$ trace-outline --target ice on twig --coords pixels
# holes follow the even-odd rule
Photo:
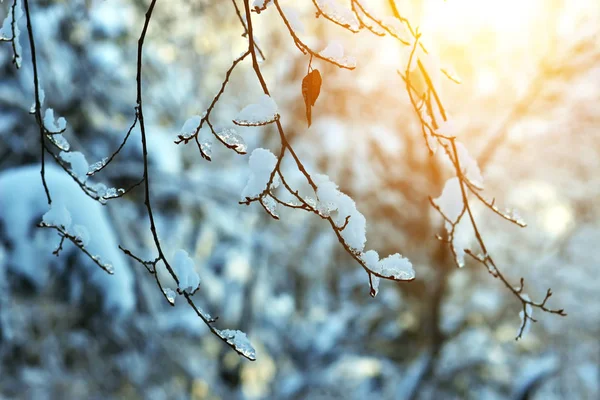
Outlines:
[[[173,305],[175,304],[176,294],[172,289],[168,288],[164,288],[163,291],[163,295],[164,293],[165,297],[170,304]]]
[[[269,196],[266,196],[260,199],[261,203],[267,212],[275,219],[279,219],[279,217],[277,209],[277,203],[273,198]]]
[[[91,176],[105,167],[109,160],[109,157],[105,157],[101,160],[96,162],[89,166],[89,168],[87,174],[89,176]]]
[[[217,132],[217,136],[229,147],[235,151],[239,154],[246,154],[247,146],[243,138],[238,134],[234,128],[226,128]]]
[[[62,151],[69,151],[70,149],[70,145],[66,138],[61,134],[52,134],[50,135],[46,135],[49,140],[59,149]]]
[[[224,330],[217,330],[217,333],[240,354],[252,361],[256,360],[256,352],[245,333],[238,330],[231,330],[228,329]]]

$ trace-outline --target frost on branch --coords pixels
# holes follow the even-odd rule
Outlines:
[[[337,64],[346,68],[352,69],[356,67],[356,61],[353,57],[345,55],[344,49],[342,44],[338,41],[330,41],[327,47],[320,52],[319,55],[324,58],[331,61],[335,64]]]
[[[252,153],[249,159],[250,175],[247,183],[242,192],[242,199],[257,198],[265,189],[270,179],[270,177],[277,164],[277,160],[276,156],[266,149],[260,148],[256,148]]]
[[[198,287],[200,282],[199,274],[196,271],[194,262],[185,250],[180,249],[176,251],[173,260],[174,269],[179,281],[178,290],[185,292],[192,294]]]
[[[247,337],[245,333],[238,330],[232,330],[226,329],[224,330],[217,330],[217,334],[224,340],[229,344],[239,353],[248,359],[252,361],[256,361],[256,352],[254,348]]]
[[[270,96],[263,94],[260,98],[257,103],[250,104],[242,109],[233,120],[234,123],[241,126],[262,126],[276,121],[279,117],[277,104],[275,102]]]

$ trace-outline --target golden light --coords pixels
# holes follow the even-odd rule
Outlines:
[[[425,2],[424,18],[423,23],[427,28],[442,31],[453,36],[467,36],[479,31],[492,31],[499,35],[517,36],[527,31],[531,24],[539,17],[543,10],[551,2],[538,0],[433,0]]]
[[[500,90],[505,90],[503,81],[509,76],[514,90],[525,88],[537,70],[541,59],[546,56],[554,44],[553,38],[557,31],[557,24],[561,14],[562,0],[424,0],[420,7],[420,27],[426,41],[440,58],[443,65],[451,65],[462,79],[470,82],[481,96],[493,96]]]

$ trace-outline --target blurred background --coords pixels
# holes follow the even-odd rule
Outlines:
[[[444,233],[443,222],[426,198],[437,197],[452,171],[438,156],[429,156],[397,69],[404,70],[409,48],[365,32],[353,35],[316,16],[312,2],[281,1],[286,13],[296,16],[298,32],[306,43],[319,51],[335,38],[357,59],[356,71],[341,70],[314,60],[324,80],[313,114],[313,125],[307,130],[300,84],[310,61],[298,51],[273,7],[253,18],[257,38],[266,56],[262,68],[294,147],[311,171],[328,174],[352,198],[367,219],[367,247],[383,254],[398,252],[412,260],[418,279],[410,283],[383,282],[378,297],[370,298],[367,275],[341,248],[326,222],[296,210],[282,210],[280,222],[272,220],[257,204],[242,207],[237,203],[248,176],[247,158],[214,144],[212,162],[203,161],[195,147],[173,144],[185,120],[207,109],[233,59],[248,47],[231,1],[158,1],[145,45],[144,92],[153,198],[160,236],[168,256],[181,247],[193,255],[201,280],[196,302],[219,319],[218,327],[245,330],[257,350],[257,362],[248,362],[217,340],[182,301],[169,308],[145,269],[122,256],[118,244],[153,259],[153,246],[140,188],[104,206],[92,203],[60,169],[48,167],[49,187],[91,231],[90,249],[113,263],[116,275],[108,276],[68,243],[58,258],[51,253],[58,241],[55,233],[34,228],[47,208],[39,175],[39,131],[29,111],[33,98],[33,79],[24,17],[20,20],[23,67],[15,70],[10,44],[0,44],[0,398],[295,399],[511,399],[598,399],[600,386],[600,148],[600,4],[595,0],[530,0],[526,1],[436,0],[396,2],[399,11],[424,33],[423,38],[443,67],[450,66],[463,82],[440,81],[444,104],[458,127],[459,135],[483,171],[487,196],[518,210],[529,226],[521,230],[478,206],[474,210],[490,252],[514,285],[524,276],[526,292],[534,299],[542,299],[549,286],[555,292],[548,305],[566,310],[568,318],[533,312],[537,322],[523,340],[514,340],[520,326],[520,303],[479,264],[471,262],[458,271],[447,248],[433,237]],[[136,44],[148,0],[55,0],[30,2],[45,105],[69,121],[65,138],[92,163],[116,150],[134,117]],[[212,119],[225,127],[240,109],[257,98],[261,91],[248,60],[237,67]],[[140,137],[137,128],[119,157],[95,178],[108,186],[127,187],[141,178],[142,169]],[[250,151],[257,147],[278,148],[279,139],[272,127],[239,129]],[[371,4],[376,13],[392,15],[388,2]],[[292,185],[302,182],[290,165],[286,170]],[[0,3],[0,18],[4,19],[12,2]]]

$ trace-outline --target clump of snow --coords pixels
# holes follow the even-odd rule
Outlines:
[[[90,235],[88,230],[85,226],[78,224],[77,224],[73,226],[72,234],[81,245],[85,247],[89,243],[90,239]]]
[[[386,16],[381,20],[385,26],[392,34],[405,41],[410,43],[412,36],[406,24],[398,19],[394,17],[390,16]]]
[[[457,177],[454,177],[447,180],[445,184],[441,196],[433,200],[434,202],[440,209],[447,219],[455,223],[463,210],[464,206],[461,188],[461,183]],[[451,230],[451,225],[447,220],[446,225],[447,230]]]
[[[438,206],[440,210],[449,221],[446,221],[445,226],[448,233],[451,233],[453,229],[453,224],[455,224],[452,240],[453,249],[456,256],[456,261],[459,267],[464,266],[464,249],[468,247],[472,239],[472,228],[467,219],[463,216],[457,225],[456,223],[464,208],[460,181],[456,176],[447,180],[441,195],[432,201]]]
[[[397,253],[391,255],[380,261],[379,266],[379,270],[374,271],[388,277],[390,277],[396,280],[409,280],[414,279],[415,275],[414,271],[412,267],[412,263],[406,258]]]
[[[257,103],[250,104],[242,109],[233,120],[234,123],[241,126],[256,126],[265,125],[274,122],[279,118],[278,107],[274,100],[269,96],[263,93]]]
[[[50,133],[58,133],[63,132],[66,128],[66,121],[64,117],[60,117],[55,120],[54,111],[52,108],[48,108],[45,112],[43,120],[43,124],[45,129]]]
[[[291,27],[296,34],[301,34],[305,32],[304,26],[296,10],[290,7],[282,7],[283,12]]]
[[[338,211],[332,215],[332,219],[339,228],[344,227],[341,234],[346,243],[354,250],[363,251],[366,240],[366,218],[357,210],[355,202],[347,195],[339,191],[336,184],[330,181],[329,177],[325,175],[315,174],[312,178],[317,186],[317,191],[318,201],[316,205],[318,211],[324,215],[328,216],[335,211]]]
[[[467,178],[472,183],[478,187],[483,189],[483,178],[481,172],[475,159],[471,157],[466,147],[460,142],[456,142],[456,148],[461,168],[463,173]]]
[[[199,275],[196,271],[194,262],[185,250],[180,249],[175,252],[173,260],[174,269],[179,281],[179,290],[189,293],[193,293],[198,288],[200,281]]]
[[[249,159],[250,176],[248,181],[242,192],[242,199],[251,198],[256,198],[265,190],[270,178],[272,172],[276,166],[277,162],[276,156],[268,150],[263,148],[257,148],[252,153]]]
[[[447,121],[442,120],[438,122],[438,128],[436,129],[436,133],[447,137],[451,138],[456,136],[458,131],[455,121],[450,118],[446,120]]]
[[[357,210],[355,202],[347,195],[340,192],[340,195],[337,204],[337,214],[333,221],[339,226],[343,226],[346,222],[346,219],[349,218],[347,223],[341,234],[348,245],[355,250],[363,251],[366,240],[366,218]]]
[[[252,9],[257,11],[258,12],[265,10],[271,3],[271,0],[253,0],[252,7]]]
[[[196,131],[200,124],[201,120],[201,116],[197,115],[193,116],[186,120],[179,133],[179,136],[181,136],[185,138],[188,138],[196,133]]]
[[[256,360],[256,352],[254,348],[247,337],[245,333],[238,330],[231,330],[227,329],[225,330],[217,331],[223,339],[227,340],[227,343],[233,346],[237,352],[241,354],[245,357],[252,361]]]
[[[343,45],[338,41],[330,41],[327,47],[320,52],[319,55],[338,64],[351,69],[356,67],[356,61],[353,57],[345,56],[344,51]]]
[[[331,0],[316,0],[319,7],[326,15],[339,24],[348,28],[354,32],[358,32],[360,24],[355,15],[350,9],[341,6],[338,2]]]
[[[387,279],[400,280],[411,280],[415,278],[415,273],[411,262],[406,258],[397,253],[391,255],[381,260],[379,258],[379,254],[373,250],[369,250],[361,255],[361,258],[369,270]],[[375,296],[377,294],[380,280],[379,276],[371,275],[372,289],[372,295]]]
[[[70,228],[72,221],[71,215],[67,208],[63,204],[59,204],[55,203],[51,205],[50,210],[46,212],[43,216],[42,220],[45,224],[60,227],[62,227],[67,230]]]
[[[85,157],[82,153],[78,152],[68,152],[62,151],[59,155],[62,160],[71,164],[71,172],[77,177],[80,182],[85,182],[88,177],[89,165]]]

